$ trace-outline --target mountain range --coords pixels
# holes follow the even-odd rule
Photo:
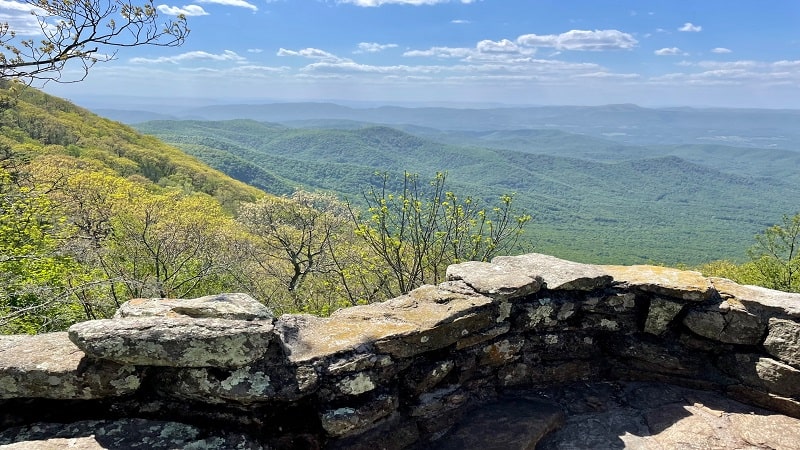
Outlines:
[[[162,120],[135,124],[136,128],[177,146],[231,176],[272,193],[288,193],[297,188],[332,191],[357,203],[362,192],[376,179],[374,172],[390,172],[398,176],[406,170],[429,177],[438,171],[447,171],[452,191],[489,200],[506,193],[515,193],[516,205],[535,216],[529,231],[529,243],[540,251],[587,262],[632,264],[636,263],[697,264],[716,259],[742,260],[755,234],[798,208],[800,153],[785,149],[713,144],[638,144],[553,128],[487,129],[460,129],[497,111],[513,117],[512,110],[450,111],[426,108],[413,118],[404,108],[378,108],[371,110],[375,123],[389,116],[418,123],[388,126],[354,119],[356,109],[332,105],[295,104],[218,107],[193,110],[217,118],[250,114],[254,119],[214,120]],[[730,111],[722,111],[740,123],[755,115],[767,117],[781,112],[743,111],[743,118]],[[623,104],[606,108],[626,118],[644,109]],[[535,112],[543,117],[546,108],[518,110],[517,124]],[[672,121],[684,127],[689,118]],[[284,118],[281,124],[262,120]],[[685,128],[674,135],[687,137]],[[585,113],[583,120],[600,115]],[[613,124],[610,119],[596,123]],[[786,127],[786,120],[775,124]]]

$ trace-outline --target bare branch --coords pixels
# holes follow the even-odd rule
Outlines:
[[[185,16],[179,16],[172,20],[161,21],[152,0],[146,0],[141,5],[128,0],[22,0],[31,7],[31,13],[37,21],[41,32],[37,39],[23,39],[6,23],[0,24],[0,79],[19,79],[28,83],[53,81],[65,83],[81,81],[86,78],[91,67],[98,62],[105,62],[115,59],[117,48],[149,45],[170,47],[182,45],[189,32]],[[64,69],[71,60],[81,69],[79,75],[71,79],[63,79]]]

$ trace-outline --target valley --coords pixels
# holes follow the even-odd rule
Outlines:
[[[695,265],[718,259],[742,261],[754,235],[796,209],[800,191],[800,152],[787,149],[713,143],[691,138],[702,126],[737,126],[747,120],[774,121],[764,132],[790,134],[788,126],[795,112],[747,111],[660,111],[630,106],[585,108],[567,107],[482,110],[379,108],[369,110],[375,123],[366,122],[363,110],[328,104],[287,104],[197,108],[186,113],[213,120],[157,120],[134,124],[139,131],[156,136],[235,178],[274,194],[288,194],[297,188],[328,191],[357,204],[365,188],[376,181],[375,171],[401,175],[405,170],[429,178],[438,171],[447,171],[451,191],[491,200],[505,193],[514,193],[516,206],[535,217],[526,233],[526,248],[590,263]],[[653,134],[633,142],[576,131],[596,129],[621,129],[627,119],[639,130],[646,119]],[[530,123],[554,122],[550,128],[534,128]],[[567,126],[568,113],[575,113],[571,123],[582,125]],[[659,135],[674,126],[668,140]],[[695,122],[705,114],[706,125]],[[654,114],[661,114],[662,120],[652,121]]]

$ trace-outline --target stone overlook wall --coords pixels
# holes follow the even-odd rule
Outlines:
[[[0,445],[27,440],[92,438],[111,447],[125,436],[128,448],[345,448],[404,448],[433,446],[456,423],[497,396],[517,389],[606,380],[651,380],[709,391],[800,419],[800,296],[703,277],[699,273],[652,266],[601,266],[578,264],[537,253],[514,257],[500,257],[489,263],[469,262],[449,267],[445,284],[421,287],[410,294],[381,303],[343,309],[326,318],[289,314],[276,319],[261,304],[243,294],[226,294],[191,300],[135,299],[123,305],[114,319],[77,323],[66,333],[0,337],[0,430]],[[66,422],[70,425],[23,426],[36,422]],[[540,429],[540,436],[558,426],[557,421]]]

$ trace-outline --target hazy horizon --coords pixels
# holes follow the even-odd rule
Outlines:
[[[800,31],[796,25],[800,15],[800,3],[714,0],[686,3],[625,0],[613,2],[578,1],[480,0],[193,0],[185,2],[167,1],[154,4],[164,18],[185,13],[192,31],[182,48],[145,47],[123,48],[115,61],[96,65],[84,81],[72,84],[47,83],[44,91],[79,102],[94,96],[123,95],[160,98],[165,104],[187,98],[210,98],[234,102],[301,102],[330,100],[395,104],[597,105],[630,103],[649,107],[800,108]],[[14,0],[1,0],[0,11],[14,29],[36,39],[25,4]]]

